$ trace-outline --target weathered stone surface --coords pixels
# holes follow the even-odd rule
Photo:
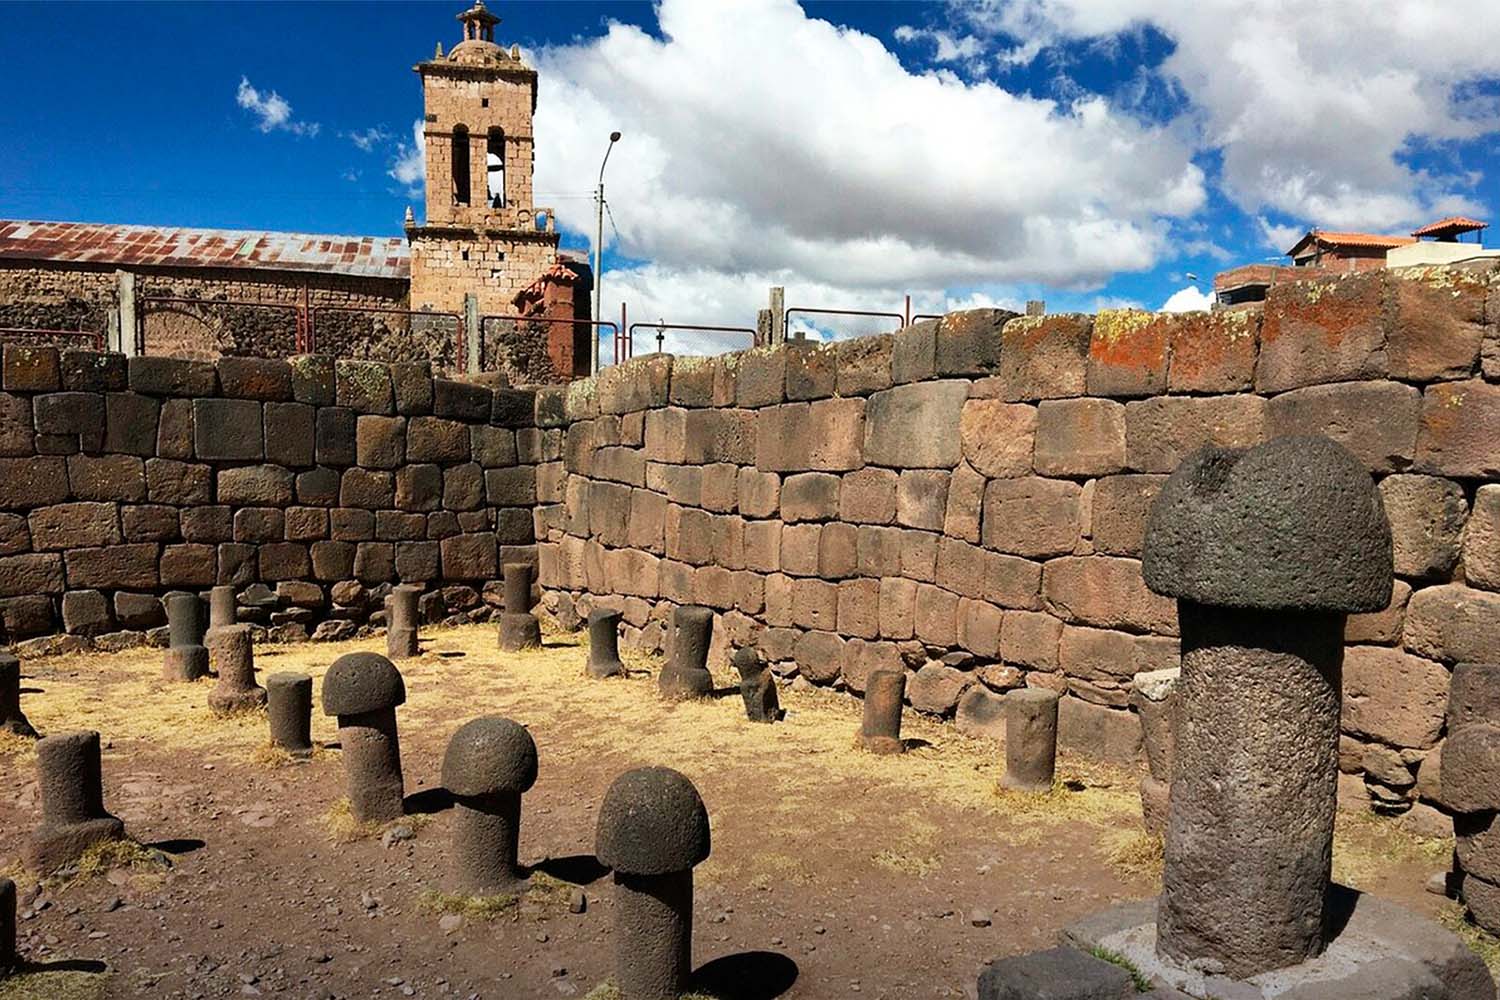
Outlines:
[[[70,549],[64,556],[69,587],[106,589],[150,589],[158,585],[158,546],[149,543]]]
[[[1091,535],[1095,548],[1102,553],[1140,557],[1150,508],[1167,478],[1160,475],[1126,475],[1101,477],[1095,484],[1090,511],[1092,528]]]
[[[1455,584],[1425,588],[1415,591],[1409,600],[1403,636],[1405,648],[1421,656],[1446,662],[1465,661],[1489,663],[1500,662],[1500,595]]]
[[[596,377],[601,414],[621,414],[667,404],[673,357],[666,354],[651,354],[606,368]]]
[[[1064,620],[1103,627],[1170,634],[1176,632],[1176,615],[1173,601],[1149,592],[1141,575],[1141,565],[1137,560],[1099,556],[1054,558],[1044,565],[1042,579],[1042,594],[1048,610]]]
[[[266,465],[220,469],[217,476],[217,497],[220,502],[234,505],[283,506],[290,505],[293,501],[294,476],[290,471],[279,466]]]
[[[330,355],[301,354],[291,356],[288,360],[291,370],[293,400],[319,407],[333,406],[336,401],[335,359]]]
[[[1483,276],[1455,268],[1413,268],[1392,271],[1395,313],[1386,348],[1389,371],[1394,378],[1423,382],[1465,377],[1476,368],[1485,331],[1485,300],[1489,289]]]
[[[3,388],[8,391],[45,392],[58,390],[61,383],[58,348],[51,346],[26,344],[12,342],[3,344]]]
[[[840,477],[824,473],[804,473],[786,477],[782,485],[781,510],[783,520],[787,522],[830,520],[838,515],[840,501],[841,482]]]
[[[840,674],[845,644],[844,638],[830,631],[807,631],[795,643],[793,654],[802,676],[814,683],[823,684],[832,682]]]
[[[1400,642],[1407,604],[1413,588],[1398,578],[1393,581],[1391,602],[1384,611],[1351,615],[1346,619],[1345,634],[1345,643],[1395,644]]]
[[[865,422],[865,459],[874,464],[900,468],[950,468],[960,461],[962,448],[959,430],[960,416],[968,391],[966,382],[947,380],[900,386],[874,394],[869,399]]]
[[[497,572],[496,549],[494,536],[486,534],[462,534],[443,539],[441,545],[443,578],[458,580],[482,580],[494,578]]]
[[[1001,355],[998,373],[1002,398],[1011,401],[1072,397],[1084,395],[1093,318],[1078,314],[1054,314],[1039,316],[1024,316],[1011,319],[1003,326]]]
[[[930,714],[945,715],[953,712],[964,692],[975,681],[972,674],[933,661],[926,664],[913,674],[907,686],[907,695],[913,708]]]
[[[1264,310],[1260,336],[1260,355],[1256,370],[1256,390],[1262,392],[1277,392],[1314,384],[1380,378],[1387,374],[1385,345],[1391,319],[1391,278],[1382,270],[1341,275],[1335,278],[1274,285],[1269,291]]]
[[[1146,583],[1155,592],[1217,606],[1352,612],[1381,610],[1391,597],[1391,532],[1367,472],[1347,450],[1325,438],[1282,438],[1243,452],[1204,447],[1170,476],[1153,508],[1146,538],[1143,565]]]
[[[1448,692],[1448,671],[1440,664],[1390,648],[1367,646],[1350,646],[1344,656],[1342,728],[1347,733],[1397,746],[1424,749],[1434,745],[1442,731]]]
[[[1067,481],[1028,477],[992,480],[986,487],[981,538],[983,546],[1002,552],[1031,557],[1042,557],[1072,553],[1079,536],[1081,486]]]
[[[374,415],[359,415],[356,424],[356,460],[359,465],[369,468],[394,469],[401,465],[405,459],[406,418]]]
[[[870,467],[843,475],[839,486],[837,513],[840,520],[855,523],[890,524],[896,517],[896,489],[899,475],[893,470]],[[788,478],[784,493],[788,497],[798,501],[802,492],[799,481],[806,480],[806,476],[793,476]],[[796,519],[789,515],[783,515],[789,520]]]
[[[889,642],[870,642],[860,639],[851,639],[845,643],[841,656],[841,673],[847,687],[854,692],[864,692],[869,675],[879,670],[904,671],[904,665],[896,644]]]
[[[1063,623],[1049,614],[1025,611],[1005,611],[1002,623],[1000,642],[1000,657],[1005,663],[1016,664],[1041,670],[1052,671],[1058,668],[1058,648],[1063,629]]]
[[[1478,381],[1446,382],[1428,386],[1422,397],[1422,426],[1417,438],[1416,471],[1445,476],[1493,478],[1500,474],[1500,450],[1494,446],[1500,438],[1500,386]]]
[[[827,399],[808,404],[792,403],[762,410],[757,414],[755,464],[761,472],[830,471],[848,471],[861,467],[864,463],[861,446],[865,436],[865,399]]]
[[[1394,568],[1397,574],[1421,579],[1446,578],[1458,562],[1467,511],[1463,489],[1458,484],[1446,479],[1421,475],[1390,475],[1380,482],[1379,490],[1392,532]]]
[[[1037,474],[1053,476],[1077,476],[1104,475],[1120,471],[1125,465],[1125,406],[1112,400],[1086,399],[1044,400],[1038,405],[1038,419],[1034,453],[1034,466]]]
[[[1079,753],[1092,758],[1120,763],[1135,763],[1141,752],[1141,729],[1135,714],[1089,703],[1073,697],[1063,697],[1059,703],[1058,744],[1060,749],[1072,753]]]
[[[132,393],[108,393],[105,397],[105,424],[104,451],[149,457],[156,455],[157,430],[161,402],[153,397]]]
[[[1473,813],[1500,810],[1500,723],[1484,722],[1461,726],[1447,738],[1443,746],[1440,778],[1442,799],[1458,813]]]
[[[33,510],[28,517],[29,529],[33,548],[40,551],[115,544],[121,541],[121,533],[114,504],[94,502],[77,502],[60,504]]]
[[[1409,467],[1415,454],[1422,406],[1419,390],[1397,382],[1377,381],[1312,386],[1277,395],[1266,406],[1266,432],[1269,437],[1324,434],[1349,449],[1369,469],[1376,472],[1400,470]]]
[[[39,506],[61,502],[68,499],[68,479],[66,461],[54,455],[33,457],[0,459],[0,507],[25,510]]]
[[[418,416],[410,419],[407,425],[405,437],[405,460],[413,462],[459,462],[468,460],[472,428],[458,421],[432,416]],[[513,445],[515,437],[511,434],[505,437]],[[361,418],[359,426],[363,427],[365,418]],[[359,464],[369,464],[362,457]]]
[[[1250,394],[1213,397],[1160,397],[1126,403],[1126,466],[1135,472],[1170,473],[1193,451],[1207,443],[1231,449],[1250,447],[1266,439],[1265,418],[1266,400]]]
[[[894,338],[890,333],[849,339],[835,342],[837,372],[836,389],[839,396],[865,395],[888,388],[892,385],[891,362]],[[790,370],[788,371],[788,390],[790,393]]]
[[[826,346],[814,341],[795,342],[789,341],[785,353],[785,375],[786,397],[789,401],[818,399],[834,395],[836,379],[836,352],[833,343]]]
[[[1500,484],[1483,484],[1476,491],[1472,512],[1464,529],[1461,551],[1465,581],[1471,585],[1493,591],[1500,591]]]
[[[1072,948],[1063,947],[1016,956],[991,963],[979,976],[979,1000],[1129,1000],[1137,994],[1130,974],[1120,967]]]
[[[147,496],[152,502],[191,506],[211,503],[213,498],[213,471],[210,466],[186,463],[159,458],[146,461],[144,467],[147,484]]]
[[[128,359],[128,386],[131,391],[160,396],[197,397],[212,396],[217,387],[217,376],[213,363],[155,356],[136,356]]]
[[[953,646],[957,640],[957,620],[958,596],[941,588],[924,583],[918,584],[913,619],[914,632],[917,638],[933,646]]]
[[[220,399],[209,398],[193,400],[194,453],[200,460],[259,461],[264,457],[263,421],[261,404],[252,400]]]
[[[997,399],[968,399],[962,403],[959,431],[962,454],[972,468],[984,476],[994,478],[1027,476],[1032,472],[1034,444],[1038,422],[1037,406],[1027,404],[1008,403]]]
[[[315,408],[305,404],[290,402],[268,402],[263,407],[264,432],[268,457],[281,464],[296,467],[308,467],[315,463]]]
[[[315,460],[320,464],[338,466],[354,465],[356,459],[356,438],[357,414],[354,409],[345,407],[322,407],[317,410],[315,430]]]
[[[388,366],[374,362],[339,358],[335,363],[336,401],[338,406],[350,408],[358,413],[387,415],[394,413],[394,397]]]
[[[1447,710],[1447,724],[1450,732],[1466,724],[1500,720],[1500,664],[1461,663],[1454,666],[1451,678]]]
[[[1135,309],[1101,309],[1095,319],[1090,344],[1086,382],[1089,395],[1119,397],[1156,395],[1166,391],[1169,337],[1179,324],[1180,316],[1175,314],[1152,313]]]
[[[1181,314],[1175,317],[1170,340],[1171,358],[1168,373],[1168,391],[1174,393],[1228,393],[1244,391],[1251,387],[1258,350],[1260,310],[1233,309],[1214,312]]]
[[[138,501],[146,498],[144,463],[139,457],[121,455],[104,455],[96,456],[75,454],[67,457],[68,488],[74,499],[105,501]]]

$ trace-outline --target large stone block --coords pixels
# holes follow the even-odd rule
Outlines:
[[[235,505],[273,506],[287,506],[293,502],[294,476],[288,469],[272,465],[256,465],[218,470],[217,478],[217,497],[220,503]]]
[[[346,466],[356,464],[357,413],[354,409],[345,407],[322,407],[317,410],[315,432],[315,460],[320,464],[334,466]]]
[[[966,462],[960,462],[948,480],[947,503],[942,528],[943,532],[949,536],[973,543],[980,542],[982,505],[986,478]]]
[[[1348,615],[1345,630],[1345,643],[1384,644],[1396,644],[1400,642],[1407,604],[1413,589],[1407,582],[1394,578],[1392,585],[1392,596],[1389,605],[1382,611]]]
[[[64,589],[64,566],[61,555],[34,553],[0,557],[0,597],[16,597],[26,595],[61,593]]]
[[[1464,725],[1447,738],[1443,746],[1440,781],[1442,799],[1459,813],[1480,813],[1500,810],[1500,724],[1486,722]]]
[[[409,420],[405,433],[405,453],[407,462],[459,462],[468,460],[470,456],[471,427],[458,421],[434,416],[415,416]],[[514,432],[506,434],[512,449],[511,460],[514,461]],[[360,418],[360,426],[362,430],[366,418]],[[362,457],[359,464],[369,464]]]
[[[1453,477],[1495,478],[1500,475],[1500,386],[1475,380],[1459,382],[1449,382],[1428,386],[1424,393],[1414,470]]]
[[[841,520],[854,523],[890,524],[896,517],[896,489],[899,476],[893,470],[870,467],[865,469],[845,474],[838,488],[837,515]],[[790,476],[787,481],[786,494],[801,499],[801,482],[806,476]],[[798,519],[788,514],[786,520]]]
[[[1383,269],[1273,286],[1268,294],[1262,318],[1260,355],[1256,371],[1256,391],[1277,392],[1313,384],[1383,378],[1388,372],[1385,347],[1392,317],[1391,279]]]
[[[80,449],[91,452],[102,451],[105,434],[105,409],[103,396],[95,393],[57,392],[33,397],[33,416],[40,443],[50,437],[68,439],[66,450],[73,451]]]
[[[398,414],[409,416],[431,413],[433,405],[433,381],[430,363],[425,361],[397,362],[389,364],[395,409]]]
[[[1140,557],[1150,507],[1167,478],[1161,475],[1128,474],[1103,477],[1095,483],[1090,511],[1092,539],[1097,550],[1106,554]]]
[[[1086,476],[1105,475],[1120,471],[1124,466],[1126,454],[1124,405],[1110,400],[1082,398],[1061,400],[1044,400],[1038,405],[1033,467],[1038,474],[1052,476]]]
[[[0,363],[0,382],[6,392],[52,392],[60,389],[61,381],[58,348],[51,346],[8,342],[3,345],[3,359]]]
[[[1058,666],[1068,678],[1109,683],[1118,687],[1129,682],[1136,672],[1135,637],[1121,632],[1095,628],[1068,625],[1063,627],[1057,650]]]
[[[907,684],[906,693],[912,707],[917,710],[931,714],[947,716],[953,712],[964,693],[975,681],[974,675],[931,660],[914,673]]]
[[[932,377],[935,373],[935,335],[940,320],[924,320],[901,329],[893,335],[892,356],[892,377],[894,383],[899,384],[921,381]]]
[[[978,1000],[1132,1000],[1136,991],[1131,975],[1125,968],[1068,946],[1011,957],[993,963],[983,970],[979,980]]]
[[[670,377],[669,400],[672,405],[687,407],[706,407],[715,405],[714,396],[715,373],[718,366],[718,359],[710,357],[681,356],[674,358]]]
[[[534,466],[517,466],[512,468],[492,469],[485,470],[486,494],[489,503],[498,506],[530,506],[536,502],[536,487]]]
[[[262,407],[267,457],[283,465],[303,468],[314,465],[316,436],[315,425],[315,407],[297,402],[268,402]]]
[[[742,407],[761,407],[782,403],[785,399],[786,365],[787,351],[795,348],[758,347],[740,354],[736,378],[736,392],[735,405]]]
[[[1341,725],[1344,732],[1395,746],[1422,749],[1435,745],[1442,731],[1448,694],[1449,673],[1441,664],[1386,647],[1350,646],[1344,656],[1344,696]]]
[[[1463,489],[1458,484],[1446,479],[1421,475],[1391,475],[1380,483],[1379,489],[1391,529],[1395,572],[1400,575],[1422,579],[1447,577],[1458,562],[1467,511]]]
[[[1375,381],[1312,386],[1284,393],[1270,400],[1265,411],[1267,437],[1324,434],[1346,447],[1372,471],[1385,472],[1409,468],[1416,450],[1422,398],[1416,388],[1395,382]]]
[[[826,346],[814,341],[797,342],[789,341],[785,352],[785,389],[787,401],[820,399],[834,395],[836,380],[836,353],[833,343]]]
[[[1170,341],[1171,356],[1167,382],[1168,391],[1172,393],[1234,393],[1251,389],[1258,352],[1261,308],[1180,314],[1174,318]]]
[[[324,507],[332,507],[338,503],[341,480],[340,474],[333,469],[320,467],[298,473],[295,478],[295,491],[297,501],[303,504]]]
[[[810,631],[802,634],[794,644],[794,657],[802,676],[814,683],[823,684],[830,683],[839,676],[843,660],[845,639],[829,631]]]
[[[474,425],[469,427],[470,439],[470,456],[485,468],[502,467],[517,464],[518,450],[515,431],[505,428],[492,427],[485,425]],[[416,434],[415,420],[408,426],[408,448],[410,454]]]
[[[10,555],[31,550],[31,542],[26,518],[18,514],[0,514],[0,555]]]
[[[968,399],[962,404],[959,432],[962,454],[970,466],[984,476],[992,478],[1016,477],[1028,475],[1032,472],[1034,443],[1038,421],[1037,409],[1034,405],[1009,403],[996,399]]]
[[[292,369],[288,362],[278,359],[237,356],[225,356],[215,362],[222,393],[225,397],[266,401],[284,401],[292,399]]]
[[[1465,578],[1469,585],[1500,592],[1500,484],[1484,484],[1477,488],[1472,512],[1464,529],[1461,551]]]
[[[1059,701],[1058,744],[1061,750],[1068,753],[1078,753],[1090,758],[1117,763],[1131,764],[1139,759],[1142,746],[1142,731],[1138,718],[1131,712],[1096,705],[1074,697],[1064,697]]]
[[[792,582],[792,605],[793,623],[799,627],[832,631],[836,630],[838,607],[838,584],[811,578],[799,578]]]
[[[356,460],[359,465],[367,468],[394,469],[400,466],[405,460],[406,418],[375,415],[359,415],[356,425]]]
[[[39,551],[57,550],[118,544],[122,539],[115,504],[99,502],[75,502],[54,505],[33,510],[28,517],[29,528],[32,547]]]
[[[1002,331],[1002,350],[998,375],[1002,398],[1009,401],[1035,400],[1080,396],[1086,392],[1086,377],[1093,318],[1078,314],[1054,314],[1038,316],[1023,316],[1008,320]]]
[[[341,477],[339,493],[339,504],[344,507],[355,507],[371,510],[390,508],[394,506],[394,474],[387,471],[373,471],[355,467],[346,469]]]
[[[894,337],[888,334],[852,338],[835,342],[837,366],[836,391],[841,397],[865,395],[888,388],[892,385],[891,364]],[[790,393],[790,370],[788,388]]]
[[[1011,554],[1032,557],[1054,556],[1072,552],[1080,536],[1081,486],[1067,481],[1028,477],[1015,479],[999,479],[991,481],[986,488],[981,538],[984,547]]]
[[[214,545],[190,543],[164,546],[161,553],[158,569],[161,585],[169,587],[211,587],[217,582],[217,551]]]
[[[418,464],[401,467],[395,474],[395,507],[405,511],[426,511],[437,510],[443,505],[444,485],[443,470],[432,464]],[[474,469],[470,478],[476,481],[470,484],[482,497],[483,485],[482,476]]]
[[[122,354],[70,349],[60,351],[59,365],[62,389],[71,391],[110,392],[124,391],[128,386],[128,369],[126,357]]]
[[[437,417],[456,419],[469,423],[480,423],[488,421],[493,409],[493,393],[488,386],[470,382],[438,378],[432,381],[432,411]]]
[[[906,470],[901,473],[896,490],[896,522],[905,526],[940,531],[944,528],[947,506],[947,491],[951,474],[945,470]]]
[[[963,457],[960,433],[960,418],[968,392],[968,383],[957,380],[946,380],[898,386],[872,395],[866,411],[864,453],[865,460],[873,464],[901,468],[951,468]]]
[[[128,386],[131,391],[160,396],[193,397],[213,396],[217,388],[217,377],[215,366],[208,362],[145,355],[128,358]]]
[[[1463,377],[1475,370],[1485,332],[1485,304],[1489,289],[1485,276],[1456,268],[1411,268],[1392,271],[1395,314],[1385,351],[1391,376],[1408,381],[1424,382]]]
[[[1101,309],[1095,318],[1090,341],[1086,379],[1088,394],[1096,396],[1122,397],[1158,395],[1166,391],[1169,336],[1180,321],[1176,314],[1154,313],[1136,309]]]
[[[837,631],[846,636],[874,639],[879,635],[879,604],[880,582],[874,579],[853,579],[841,582],[838,586]]]
[[[43,505],[62,502],[68,498],[68,479],[66,461],[57,455],[19,458],[0,458],[0,507],[24,510]]]
[[[150,542],[71,550],[64,554],[68,587],[72,588],[125,589],[154,589],[158,583],[158,547]]]
[[[1000,366],[1002,352],[1002,331],[1006,323],[1019,314],[994,307],[949,312],[936,321],[932,360],[933,371],[940,377],[989,375]],[[913,381],[909,378],[899,381]]]
[[[442,474],[442,506],[449,510],[475,510],[483,504],[485,495],[484,471],[476,462],[448,467]]]
[[[165,459],[151,459],[143,463],[147,486],[147,496],[151,502],[189,506],[212,503],[213,498],[213,471],[210,466],[186,463]]]
[[[480,533],[451,536],[441,541],[441,550],[443,578],[457,580],[487,580],[495,578],[497,571],[495,539],[493,535]]]
[[[1455,584],[1423,588],[1414,592],[1408,603],[1403,638],[1405,648],[1421,656],[1446,662],[1468,661],[1484,663],[1500,663],[1500,595]]]
[[[667,405],[673,356],[665,354],[650,354],[603,369],[597,377],[598,396],[600,412],[606,414],[621,414]]]
[[[924,583],[917,586],[913,622],[915,637],[933,646],[954,646],[957,642],[957,616],[959,596],[936,586]]]
[[[138,501],[145,498],[146,488],[143,460],[139,457],[122,455],[69,455],[67,461],[67,476],[69,491],[73,498],[81,500],[115,501]]]
[[[350,408],[358,413],[386,415],[394,413],[394,395],[388,367],[377,362],[347,359],[340,359],[335,362],[336,400],[338,406]]]
[[[1067,621],[1104,627],[1174,635],[1177,629],[1175,601],[1148,591],[1141,573],[1141,563],[1134,559],[1101,556],[1069,557],[1052,559],[1043,566],[1042,593],[1048,610]]]
[[[35,437],[31,402],[28,397],[0,392],[0,456],[24,456],[33,454]]]
[[[957,638],[959,646],[979,656],[991,659],[998,656],[1003,617],[1001,609],[984,601],[964,598],[959,601],[957,617]]]
[[[1001,630],[999,655],[1003,662],[1045,671],[1056,671],[1059,667],[1059,645],[1064,629],[1063,623],[1052,615],[1040,612],[1009,610],[1004,613]]]
[[[105,430],[104,451],[152,458],[156,453],[160,401],[154,397],[132,393],[108,393],[105,397]]]
[[[215,461],[259,461],[265,457],[261,403],[250,400],[222,399],[207,398],[193,400],[194,453],[199,459]]]
[[[335,359],[330,355],[300,354],[291,356],[287,361],[291,367],[293,397],[295,401],[319,407],[333,406],[337,399],[336,386]]]
[[[1190,453],[1205,444],[1234,448],[1250,447],[1266,439],[1265,399],[1251,395],[1233,395],[1217,397],[1160,397],[1126,403],[1126,464],[1131,470],[1152,473],[1170,473]]]
[[[510,428],[522,428],[534,426],[535,390],[528,389],[496,388],[493,392],[489,422],[496,426]]]
[[[763,409],[757,415],[755,465],[761,472],[832,471],[849,471],[865,464],[861,446],[864,436],[866,402],[862,399],[828,399],[809,404],[793,403]]]

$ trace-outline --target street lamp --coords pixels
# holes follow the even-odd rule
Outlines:
[[[602,231],[605,207],[603,178],[610,151],[621,136],[620,131],[612,131],[609,137],[609,142],[600,168],[597,192],[597,215],[596,238],[594,253],[594,319],[596,323],[602,321]],[[591,328],[591,374],[597,374],[600,368],[598,331],[602,328],[596,326]]]

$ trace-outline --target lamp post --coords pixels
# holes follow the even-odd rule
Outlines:
[[[604,189],[603,178],[610,151],[622,135],[619,131],[610,132],[609,141],[600,169],[597,190],[597,211],[596,240],[594,250],[594,321],[599,321],[602,315],[602,231],[604,215]],[[600,368],[598,327],[591,327],[591,374],[597,374]]]

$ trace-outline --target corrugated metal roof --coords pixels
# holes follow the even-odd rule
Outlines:
[[[0,258],[139,266],[222,268],[326,273],[388,279],[410,280],[410,255],[405,239],[400,237],[350,236],[63,222],[0,220]]]
[[[1424,226],[1412,233],[1413,237],[1418,237],[1445,232],[1468,232],[1488,227],[1487,223],[1467,217],[1457,216],[1442,219]]]

